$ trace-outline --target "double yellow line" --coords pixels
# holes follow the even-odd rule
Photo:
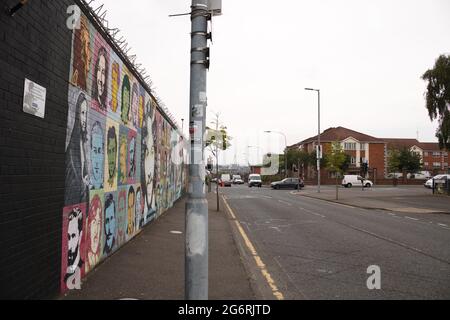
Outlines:
[[[235,223],[248,249],[255,260],[257,266],[270,287],[274,296],[279,300],[284,300],[284,296],[278,289],[273,279],[267,269],[266,266],[258,254],[255,248],[237,219],[234,213],[227,202],[224,196],[222,194],[222,198],[226,206],[228,211]]]

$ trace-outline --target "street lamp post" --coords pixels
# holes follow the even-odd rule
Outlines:
[[[285,148],[284,152],[285,156],[284,163],[285,161],[285,178],[287,178],[287,139],[285,134],[281,132],[277,131],[265,131],[265,133],[277,133],[283,135],[285,140]]]
[[[320,89],[305,88],[305,90],[312,91],[316,91],[318,94],[318,138],[317,155],[317,162],[318,180],[318,193],[320,193],[320,162],[322,155],[321,145],[320,138]]]

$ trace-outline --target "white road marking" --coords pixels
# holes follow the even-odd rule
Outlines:
[[[318,213],[314,212],[302,207],[298,207],[299,209],[311,214],[315,215],[316,216],[323,217],[321,218],[325,218],[327,217]]]
[[[410,217],[409,216],[405,216],[406,219],[414,220],[415,221],[419,221],[419,219]]]
[[[438,225],[444,227],[448,227],[448,225],[440,223],[438,223]]]
[[[292,206],[292,204],[288,202],[282,200],[278,200],[278,202],[285,204],[289,206]]]
[[[258,254],[254,246],[240,224],[231,208],[228,203],[222,195],[222,197],[224,202],[231,217],[234,221],[237,227],[237,228],[243,239],[245,244],[253,257],[257,266],[270,287],[274,296],[279,300],[284,300],[284,296],[279,290],[275,282],[269,272],[266,266]]]

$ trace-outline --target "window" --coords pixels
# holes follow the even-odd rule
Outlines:
[[[355,164],[356,163],[356,159],[353,157],[351,157],[351,164]]]
[[[428,152],[424,152],[424,156],[427,157],[428,156]]]
[[[440,157],[441,155],[441,153],[439,152],[433,152],[433,157]]]
[[[365,150],[366,144],[367,143],[361,143],[360,146],[360,150]]]
[[[433,162],[433,167],[441,167],[441,163],[439,162]]]
[[[448,168],[448,163],[443,163],[444,168]]]
[[[443,152],[443,156],[446,157],[448,157],[448,152]]]
[[[426,161],[424,164],[425,167],[428,167],[429,165],[428,161],[427,163]]]
[[[347,150],[356,150],[356,143],[346,143],[348,142],[344,143],[344,149]]]

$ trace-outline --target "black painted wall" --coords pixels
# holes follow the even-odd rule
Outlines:
[[[6,15],[4,7],[16,5],[19,0],[0,0],[0,298],[13,299],[51,298],[58,295],[60,279],[61,243],[61,209],[64,205],[65,143],[67,120],[67,100],[72,31],[66,27],[67,8],[74,1],[64,0],[32,0],[12,17]],[[44,119],[27,114],[22,111],[25,77],[47,88],[46,108]]]

